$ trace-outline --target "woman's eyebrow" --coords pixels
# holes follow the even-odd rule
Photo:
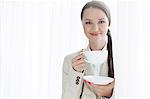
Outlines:
[[[101,19],[97,19],[100,20],[104,20],[106,18],[99,18]]]
[[[92,21],[92,19],[87,18],[85,19],[83,20],[85,21]],[[97,19],[100,20],[104,20],[106,18],[99,18],[101,19]]]
[[[89,19],[88,18],[84,19],[84,21],[91,21],[93,19]]]

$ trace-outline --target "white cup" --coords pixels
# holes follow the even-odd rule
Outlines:
[[[85,58],[86,62],[93,64],[98,64],[96,65],[100,64],[99,65],[103,63],[105,63],[103,62],[107,59],[108,53],[108,51],[106,50],[102,50],[104,51],[84,51],[83,54],[85,55],[86,59]]]
[[[86,82],[90,82],[94,84],[105,85],[106,85],[112,82],[113,80],[113,78],[108,77],[104,76],[101,76],[100,73],[101,64],[103,64],[107,59],[108,55],[108,51],[106,50],[104,50],[100,51],[84,51],[83,54],[85,55],[86,59],[85,58],[86,62],[87,62],[91,64],[94,64],[89,66],[93,66],[94,75],[87,75],[83,76],[83,78]]]

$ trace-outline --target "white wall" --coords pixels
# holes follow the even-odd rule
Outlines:
[[[146,82],[146,76],[145,72],[146,68],[145,63],[144,48],[145,50],[144,39],[145,35],[144,26],[144,17],[145,19],[144,12],[144,2],[142,1],[133,1],[135,2],[129,1],[120,1],[122,2],[118,2],[117,16],[118,17],[117,22],[117,31],[116,45],[114,49],[116,49],[115,56],[116,54],[116,74],[117,80],[116,87],[117,93],[116,91],[116,96],[119,97],[138,99],[145,97],[145,99],[147,99],[146,92],[146,87],[147,89]]]
[[[38,0],[38,1],[33,0],[32,2],[28,0],[26,1],[9,0],[5,1],[1,1],[0,4],[0,60],[0,99],[50,99],[60,99],[61,93],[61,79],[62,64],[64,56],[68,54],[79,50],[87,46],[87,41],[84,35],[81,23],[80,22],[80,15],[81,9],[85,3],[90,0],[80,0],[50,1],[46,0],[42,1]],[[149,35],[149,17],[148,11],[149,7],[148,2],[140,0],[136,1],[135,0],[129,1],[121,0],[117,1],[105,0],[105,1],[109,6],[111,10],[112,14],[112,21],[111,28],[113,39],[116,83],[115,89],[116,95],[116,99],[139,99],[142,97],[146,99],[150,96],[150,71],[149,67],[150,63],[149,61],[150,55]]]

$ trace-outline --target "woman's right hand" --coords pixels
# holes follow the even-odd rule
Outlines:
[[[79,72],[83,72],[86,68],[86,63],[84,59],[85,59],[85,57],[83,53],[82,54],[83,50],[84,49],[82,49],[77,56],[72,59],[72,66],[75,71]]]

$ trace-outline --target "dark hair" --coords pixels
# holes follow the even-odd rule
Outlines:
[[[82,8],[81,15],[81,20],[82,20],[85,8],[86,9],[92,7],[93,8],[97,8],[103,11],[106,15],[109,21],[109,25],[110,27],[111,20],[111,16],[110,11],[107,5],[106,6],[103,2],[99,1],[93,1],[86,3],[84,7]],[[108,76],[114,78],[114,71],[113,56],[112,41],[112,37],[111,36],[109,28],[107,33],[108,39],[107,47],[108,53]]]
[[[114,78],[114,69],[113,56],[113,52],[112,43],[112,39],[109,28],[107,34],[108,38],[108,42],[107,46],[108,52],[108,76]]]

